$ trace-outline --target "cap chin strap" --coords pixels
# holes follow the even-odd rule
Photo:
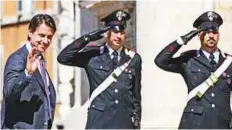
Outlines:
[[[198,28],[199,29],[205,28],[205,31],[210,32],[214,31],[218,31],[219,27],[217,23],[213,22],[205,22],[201,24]]]
[[[120,25],[115,25],[111,26],[112,31],[117,32],[121,32],[125,30],[126,29],[126,25],[122,25],[124,24]]]

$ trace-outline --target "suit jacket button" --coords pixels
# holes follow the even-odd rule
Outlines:
[[[22,83],[22,81],[19,81],[19,85],[23,84]]]
[[[48,123],[49,122],[44,122],[44,126],[45,124],[47,127]]]

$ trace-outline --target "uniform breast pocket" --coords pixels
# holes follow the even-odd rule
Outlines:
[[[209,72],[200,68],[192,68],[191,71],[191,77],[190,77],[195,85],[197,85],[204,81],[209,75]]]
[[[103,80],[104,79],[110,74],[111,70],[108,66],[98,65],[94,65],[93,67],[92,65],[93,71],[91,71],[91,73],[94,72],[92,75],[94,75],[99,78]]]
[[[125,82],[123,83],[131,84],[133,80],[135,74],[135,70],[133,69],[125,69],[119,77],[119,80]]]
[[[204,114],[204,107],[202,106],[196,106],[192,105],[194,106],[190,105],[192,106],[186,106],[185,111],[184,109],[184,113],[181,120],[181,123],[183,123],[187,125],[188,124],[194,124],[198,126],[202,125],[202,123],[204,120],[205,115]]]

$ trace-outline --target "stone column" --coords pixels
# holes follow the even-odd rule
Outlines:
[[[70,110],[70,94],[73,93],[74,85],[73,80],[74,82],[74,68],[69,66],[65,66],[60,64],[58,64],[58,74],[59,78],[58,89],[59,98],[60,102],[59,113],[61,117],[62,120],[65,119],[66,115]],[[60,12],[61,10],[58,20],[59,20],[58,29],[58,33],[60,40],[60,50],[61,50],[73,41],[75,36],[74,35],[74,16],[73,1],[59,1],[60,7]]]
[[[4,68],[3,63],[3,53],[4,55],[3,50],[4,52],[3,47],[0,43],[0,93],[1,91],[0,96],[0,104],[2,102],[3,96],[2,98],[3,94],[2,96],[3,88],[3,72]],[[1,111],[1,107],[0,105],[0,109]]]

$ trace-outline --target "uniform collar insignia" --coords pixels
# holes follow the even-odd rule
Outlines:
[[[197,57],[201,56],[201,50],[197,50]]]
[[[103,54],[105,50],[105,46],[101,46],[100,49],[100,54]]]

